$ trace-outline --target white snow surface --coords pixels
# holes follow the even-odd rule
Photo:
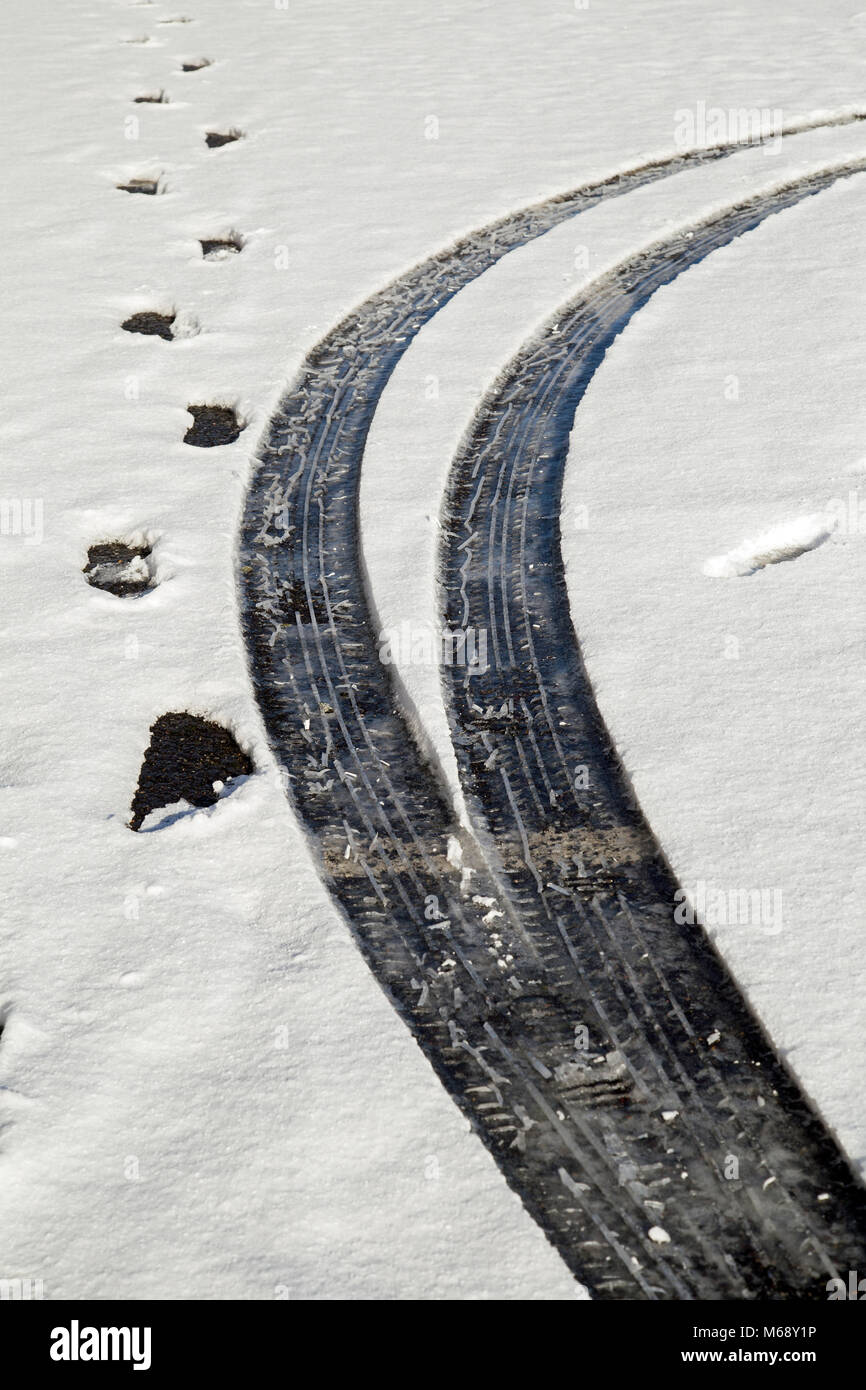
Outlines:
[[[234,568],[239,516],[251,459],[273,406],[308,348],[357,302],[465,231],[547,195],[672,152],[677,110],[697,103],[780,108],[788,122],[857,108],[863,86],[855,4],[741,5],[736,18],[707,0],[616,0],[581,11],[561,0],[373,4],[196,0],[182,13],[162,6],[76,0],[46,10],[7,0],[4,86],[13,157],[5,180],[3,498],[33,523],[0,534],[3,593],[0,836],[5,909],[0,940],[0,1277],[43,1278],[46,1298],[575,1298],[578,1288],[458,1113],[367,971],[322,886],[275,774],[252,697],[239,633]],[[860,404],[854,391],[853,308],[837,276],[841,256],[856,277],[854,183],[784,217],[807,236],[832,205],[841,219],[780,251],[781,226],[760,232],[780,254],[750,265],[746,238],[660,295],[611,352],[584,415],[596,461],[614,448],[609,477],[657,487],[627,539],[651,561],[656,594],[669,586],[678,678],[647,681],[648,633],[624,609],[640,589],[623,541],[603,525],[586,533],[610,632],[578,628],[645,809],[677,868],[703,867],[720,884],[732,863],[789,886],[790,829],[813,827],[800,877],[828,910],[779,935],[769,957],[741,933],[726,948],[765,1018],[856,1157],[865,1152],[840,1001],[860,968],[849,931],[831,911],[846,862],[852,902],[859,898],[842,807],[856,815],[858,745],[849,738],[863,549],[840,529],[819,550],[724,587],[700,574],[704,560],[789,517],[822,509],[852,457]],[[231,725],[260,771],[217,806],[136,837],[124,825],[152,720],[182,708]],[[149,538],[158,587],[132,602],[89,588],[81,572],[91,543]],[[233,404],[247,425],[234,446],[198,451],[182,443],[189,403]],[[714,393],[723,363],[784,393],[736,429]],[[131,312],[177,310],[183,334],[172,343],[119,330]],[[662,548],[677,531],[669,490],[687,439],[678,469],[692,480],[687,550]],[[235,232],[245,240],[240,255],[204,262],[198,240]],[[682,347],[713,312],[713,370]],[[782,766],[772,756],[781,720],[793,721],[797,754]],[[808,739],[828,698],[838,715],[831,752],[827,734]],[[128,195],[116,184],[159,175],[159,196]],[[684,656],[689,621],[712,706]],[[204,133],[235,128],[245,137],[208,151]],[[811,304],[791,337],[792,284]],[[717,659],[726,632],[741,637],[739,662]],[[620,458],[628,429],[653,461]],[[744,313],[725,320],[728,272]],[[429,553],[436,527],[417,515],[416,536]],[[755,795],[776,817],[753,834]],[[836,1039],[837,1090],[821,1093]],[[742,736],[723,746],[707,714]],[[763,439],[760,478],[743,445]],[[165,89],[166,104],[133,104],[132,97]],[[185,75],[180,64],[202,56],[213,64]],[[810,412],[801,391],[822,372]],[[626,695],[642,694],[629,726]],[[581,622],[602,612],[590,595]]]

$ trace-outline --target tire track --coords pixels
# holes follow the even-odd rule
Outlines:
[[[452,731],[468,808],[520,900],[536,900],[532,932],[558,931],[583,985],[583,1018],[602,1049],[614,1047],[625,1060],[634,1087],[618,1117],[618,1139],[635,1159],[653,1124],[664,1132],[663,1112],[676,1111],[676,1166],[690,1175],[676,1202],[691,1201],[696,1166],[702,1167],[717,1193],[708,1231],[714,1245],[729,1252],[732,1231],[746,1233],[775,1270],[775,1280],[814,1298],[827,1260],[845,1251],[854,1268],[864,1246],[864,1193],[764,1040],[703,933],[672,921],[677,885],[635,803],[602,721],[572,631],[558,539],[559,498],[569,435],[578,404],[612,340],[659,286],[783,208],[818,192],[839,176],[831,171],[735,209],[624,264],[577,300],[533,346],[519,355],[482,411],[452,474],[443,562],[447,628],[489,629],[493,654],[490,670],[468,676],[443,667]],[[725,1177],[731,1156],[738,1160],[739,1180]]]
[[[670,1126],[647,1126],[659,1093],[632,1038],[646,1033],[633,1006],[626,1010],[603,974],[584,983],[575,967],[575,942],[545,915],[536,884],[490,870],[474,842],[458,832],[402,721],[369,621],[358,559],[357,488],[365,438],[379,397],[408,342],[447,299],[506,252],[600,200],[730,152],[717,150],[676,158],[549,201],[482,230],[421,265],[363,305],[313,350],[275,418],[247,499],[240,562],[245,628],[256,695],[288,789],[365,956],[442,1080],[567,1263],[602,1298],[663,1298],[789,1296],[795,1286],[743,1223],[735,1228],[713,1216],[720,1192],[698,1165],[689,1181],[690,1199],[668,1217],[664,1201],[679,1152]],[[593,999],[611,1026],[597,1030],[590,1053],[577,1053],[574,1038]],[[828,1277],[840,1252],[844,1269],[851,1243],[835,1239],[824,1262]],[[656,1211],[665,1211],[667,1242],[658,1238]],[[642,1117],[639,1135],[623,1116]],[[615,1034],[628,1049],[608,1045]],[[822,1267],[816,1252],[808,1270]]]

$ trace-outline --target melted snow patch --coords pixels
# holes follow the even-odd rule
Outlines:
[[[738,546],[724,554],[709,558],[701,568],[706,576],[723,578],[747,576],[768,565],[792,560],[817,547],[827,540],[836,528],[837,520],[823,512],[799,517],[772,527],[752,539],[746,539]]]

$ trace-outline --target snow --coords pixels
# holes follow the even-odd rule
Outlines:
[[[709,0],[616,0],[580,11],[560,0],[198,1],[178,25],[157,5],[72,0],[40,12],[8,0],[3,58],[13,154],[7,174],[0,850],[7,912],[0,931],[0,1224],[5,1235],[2,1276],[44,1278],[46,1298],[573,1298],[581,1291],[469,1131],[360,959],[323,886],[285,798],[249,691],[233,579],[237,526],[250,462],[270,412],[306,350],[349,308],[462,232],[547,195],[673,151],[676,111],[704,100],[782,110],[786,122],[857,109],[862,87],[857,21],[845,1],[741,6],[736,25]],[[852,295],[842,296],[839,266],[856,278],[856,194],[841,189],[787,215],[787,226],[808,229],[839,209],[802,260],[804,242],[773,243],[758,283],[737,293],[776,315],[750,369],[758,376],[786,343],[786,371],[822,371],[815,412],[807,421],[781,373],[783,448],[762,474],[759,496],[744,460],[718,433],[714,488],[695,487],[695,519],[686,559],[678,549],[649,570],[650,551],[677,533],[666,481],[671,433],[639,429],[642,450],[653,455],[653,524],[625,546],[591,527],[580,543],[601,544],[591,573],[611,564],[614,651],[596,629],[588,640],[606,704],[651,820],[681,870],[730,882],[730,864],[759,885],[791,882],[792,833],[811,829],[797,885],[809,887],[808,912],[777,939],[793,955],[768,962],[735,936],[729,950],[761,1011],[853,1153],[862,1155],[862,1118],[852,1084],[855,1027],[839,1024],[861,978],[851,932],[835,915],[840,890],[860,901],[848,825],[829,806],[858,805],[850,684],[859,639],[856,535],[841,534],[796,561],[720,587],[700,573],[702,562],[781,518],[847,498],[859,407]],[[216,806],[134,836],[124,825],[152,720],[170,709],[206,714],[231,728],[260,771]],[[678,658],[678,687],[646,671],[651,655],[622,605],[635,598],[623,552],[647,547],[642,572],[674,585],[676,625],[695,623],[691,657],[709,629],[704,584],[741,639],[740,686],[704,654],[716,698],[708,712],[742,730],[721,778],[707,708]],[[604,445],[623,445],[621,431],[666,388],[670,419],[695,421],[687,352],[672,381],[662,355],[673,350],[658,304],[632,326],[598,379],[614,381],[629,410],[598,399],[587,425],[599,469]],[[104,539],[152,542],[155,585],[135,600],[99,592],[82,575],[88,547]],[[191,402],[235,408],[246,426],[236,444],[193,450],[183,440]],[[175,341],[121,331],[133,312],[176,312]],[[411,520],[423,566],[434,550],[437,507]],[[835,321],[852,337],[827,355],[823,290],[835,292]],[[801,265],[800,295],[813,297],[791,341],[790,266]],[[780,727],[799,729],[795,767],[774,762]],[[737,819],[752,800],[776,814],[759,836]],[[633,690],[641,670],[642,712],[631,720],[611,689]],[[640,341],[640,369],[613,372],[629,341]],[[824,781],[830,735],[815,721],[829,702],[835,775]],[[235,237],[242,249],[204,257],[200,242]],[[242,129],[244,138],[207,149],[205,132]],[[142,178],[158,179],[153,196],[117,191]],[[748,275],[745,242],[721,263]],[[689,318],[685,284],[664,293]],[[641,221],[621,225],[630,246],[647,234]],[[403,466],[405,439],[390,458],[395,482]],[[739,360],[741,316],[726,352]],[[133,97],[165,91],[169,100],[135,104]]]
[[[702,567],[704,574],[713,577],[730,578],[750,575],[767,565],[795,559],[821,544],[831,536],[836,528],[835,518],[818,513],[799,517],[773,526],[757,537],[745,540],[725,554],[709,558]]]

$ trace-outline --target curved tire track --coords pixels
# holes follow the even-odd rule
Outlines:
[[[576,993],[597,1054],[616,1050],[628,1069],[627,1100],[617,1118],[617,1140],[629,1166],[639,1173],[650,1130],[663,1151],[666,1131],[674,1147],[664,1168],[674,1186],[678,1168],[690,1174],[676,1201],[693,1205],[696,1172],[702,1169],[704,1194],[716,1189],[710,1210],[698,1203],[695,1224],[728,1253],[737,1228],[773,1266],[775,1281],[814,1295],[820,1284],[819,1246],[855,1261],[864,1244],[863,1195],[745,1009],[721,963],[699,929],[674,923],[676,883],[637,807],[601,719],[572,630],[558,538],[559,499],[569,436],[577,406],[610,343],[659,286],[779,210],[825,188],[837,176],[830,173],[745,205],[620,266],[556,319],[555,327],[518,356],[482,412],[452,474],[444,560],[447,629],[487,629],[491,669],[471,676],[443,667],[452,731],[468,808],[490,853],[497,856],[534,935],[560,936],[583,986]],[[838,1186],[831,1207],[817,1200],[834,1176]],[[739,1164],[738,1182],[725,1177],[732,1156]]]
[[[789,1211],[755,1195],[772,1176],[759,1148],[742,1198],[717,1180],[718,1155],[691,1122],[703,1068],[656,1035],[677,1007],[651,993],[636,1007],[607,960],[590,978],[576,951],[570,916],[564,929],[545,911],[544,897],[508,853],[490,869],[468,838],[461,838],[404,726],[367,617],[357,546],[357,485],[366,434],[382,389],[410,339],[445,300],[504,253],[597,201],[727,151],[716,151],[660,164],[551,201],[473,235],[372,298],[314,349],[278,412],[247,500],[241,558],[245,628],[257,698],[294,801],[365,956],[444,1083],[572,1270],[600,1297],[664,1299],[823,1296],[823,1281],[863,1248],[843,1214],[861,1200],[843,1161],[779,1068],[714,958],[696,970],[704,988],[720,989],[750,1058],[767,1067],[766,1084],[753,1068],[746,1091],[770,1107],[778,1134],[802,1140],[807,1187],[817,1181],[832,1199],[792,1224]],[[665,1110],[688,1104],[690,1127],[670,1125],[659,1118],[660,1085]],[[575,1027],[594,1019],[590,1053],[575,1053]],[[656,950],[661,919],[640,923]]]

